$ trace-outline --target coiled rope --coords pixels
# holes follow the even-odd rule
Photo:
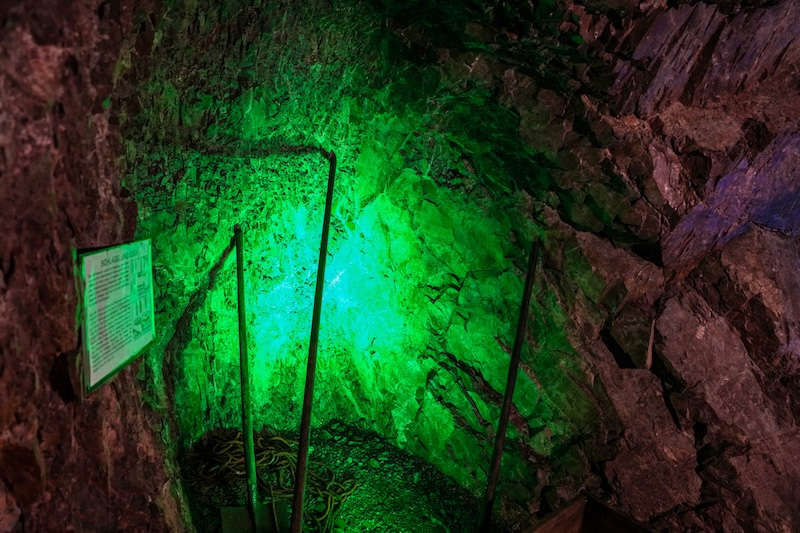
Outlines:
[[[196,489],[222,484],[226,481],[244,479],[246,475],[241,431],[217,430],[207,434],[193,446],[186,456],[184,478],[190,486]],[[292,500],[297,466],[297,442],[280,436],[262,432],[255,436],[255,456],[260,494],[268,494],[274,500]],[[332,469],[317,461],[311,461],[307,482],[309,502],[306,525],[310,530],[325,533],[332,531],[336,512],[342,504],[358,487],[353,479],[338,480]]]

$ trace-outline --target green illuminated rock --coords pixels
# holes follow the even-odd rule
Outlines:
[[[374,44],[386,36],[379,14],[360,5],[316,6],[290,12],[273,8],[245,21],[234,3],[221,8],[202,2],[203,10],[180,7],[160,26],[153,70],[137,97],[143,107],[127,127],[128,178],[140,206],[139,235],[153,239],[157,279],[158,325],[167,335],[149,351],[148,362],[155,386],[173,388],[176,432],[186,447],[211,428],[239,426],[236,291],[232,257],[209,282],[209,272],[220,259],[236,222],[243,225],[246,251],[246,289],[255,425],[294,431],[298,426],[311,314],[327,164],[316,155],[266,154],[279,145],[313,145],[335,150],[339,162],[326,275],[313,421],[316,427],[336,418],[373,430],[428,461],[477,494],[484,485],[522,292],[522,269],[533,237],[548,238],[532,217],[529,201],[549,179],[519,135],[519,117],[493,100],[487,91],[448,78],[442,65],[423,66]],[[559,467],[559,461],[575,462],[572,444],[590,432],[597,412],[583,390],[583,372],[566,336],[564,312],[542,276],[536,285],[523,364],[517,384],[503,478],[510,488],[518,482],[534,490],[551,469],[577,483],[586,472]],[[568,263],[592,298],[601,290],[577,256]],[[175,37],[193,23],[207,48],[193,48]],[[250,30],[233,48],[218,41]],[[237,53],[221,56],[215,45]],[[520,501],[533,494],[516,492]]]

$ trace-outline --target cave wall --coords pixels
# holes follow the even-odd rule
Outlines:
[[[793,530],[798,520],[795,467],[797,382],[797,151],[798,81],[797,6],[792,2],[584,2],[531,12],[500,2],[487,4],[482,16],[449,5],[413,16],[407,5],[385,2],[383,40],[361,41],[371,31],[362,11],[270,12],[229,3],[214,10],[197,4],[171,12],[171,27],[154,25],[154,53],[165,63],[138,102],[119,101],[137,131],[127,147],[140,204],[140,230],[155,237],[163,266],[162,324],[179,330],[150,355],[152,379],[177,388],[175,422],[189,441],[211,426],[236,425],[235,406],[219,407],[219,397],[235,397],[231,274],[220,269],[216,287],[208,291],[209,272],[220,258],[238,201],[254,207],[244,212],[263,243],[283,233],[273,247],[312,237],[312,223],[285,226],[285,205],[260,203],[240,181],[281,183],[281,175],[315,176],[310,165],[251,156],[266,138],[328,144],[342,151],[343,173],[360,185],[349,194],[369,214],[372,201],[381,213],[397,211],[391,226],[405,228],[405,240],[454,242],[438,269],[402,271],[401,280],[455,273],[453,291],[446,276],[429,287],[446,290],[427,299],[463,321],[472,311],[510,323],[516,283],[488,292],[498,304],[467,309],[458,271],[466,256],[449,230],[477,217],[542,238],[544,252],[538,291],[549,305],[532,316],[556,318],[546,327],[532,323],[531,347],[549,330],[564,340],[526,353],[522,393],[516,403],[521,434],[507,456],[512,487],[522,499],[502,509],[517,518],[539,516],[584,491],[655,529]],[[469,348],[486,344],[476,337],[448,347],[449,335],[438,330],[427,337],[445,349],[401,354],[428,359],[454,376],[443,382],[425,378],[422,388],[378,380],[373,362],[356,361],[364,346],[351,346],[338,355],[348,371],[323,398],[318,424],[339,415],[385,434],[475,489],[482,475],[468,466],[484,463],[490,436],[500,389],[502,350],[477,357]],[[295,366],[289,364],[263,381],[262,422],[294,420],[300,384]],[[475,124],[492,127],[507,118],[504,109],[513,111],[512,127],[533,161],[503,167],[503,150],[520,149],[501,126],[486,150]],[[456,121],[431,121],[427,103],[465,95]],[[502,185],[525,193],[510,204],[458,203],[459,196],[488,198]],[[340,205],[341,231],[380,227],[380,216],[362,220]],[[441,409],[404,427],[396,409],[419,412],[427,397]],[[421,225],[412,222],[427,209],[426,199],[441,213]],[[190,33],[205,46],[203,54],[181,45]],[[314,253],[289,249],[296,264],[307,265]],[[521,265],[518,246],[496,253]],[[473,234],[466,242],[491,250],[495,245]],[[418,186],[423,203],[402,202]],[[342,68],[342,58],[348,66],[370,57],[364,70]],[[560,407],[572,401],[589,407],[573,413]],[[440,80],[454,81],[455,92],[440,92]],[[266,303],[298,298],[272,292]],[[424,428],[450,428],[447,440]],[[228,161],[207,155],[223,146]],[[191,243],[191,253],[177,253],[179,242]],[[509,338],[487,332],[507,348]],[[313,197],[294,188],[281,194]],[[407,139],[431,143],[406,148]],[[497,150],[501,158],[475,157]],[[536,403],[541,389],[550,403]],[[310,301],[308,282],[301,300]],[[302,343],[293,359],[302,361]]]
[[[163,447],[153,420],[142,404],[135,367],[124,370],[111,382],[80,402],[69,378],[78,347],[73,249],[114,244],[131,239],[135,233],[136,207],[119,186],[118,157],[120,153],[116,125],[105,102],[114,88],[117,53],[132,24],[133,11],[118,2],[3,2],[0,8],[0,269],[0,531],[156,531],[183,531],[184,525],[164,463]]]
[[[405,304],[365,326],[356,306],[340,294],[341,338],[384,328],[413,308],[414,318],[440,316],[431,351],[384,349],[415,362],[415,372],[382,374],[357,341],[332,359],[317,422],[340,416],[385,434],[473,488],[479,487],[496,413],[524,264],[524,243],[539,235],[543,253],[505,477],[502,513],[513,522],[538,517],[584,491],[657,530],[792,531],[800,527],[797,417],[800,399],[799,173],[800,45],[796,1],[642,2],[581,1],[530,13],[492,1],[482,15],[449,5],[414,18],[404,4],[383,2],[376,26],[363,25],[365,11],[270,10],[271,3],[174,2],[132,8],[119,2],[7,4],[0,8],[0,162],[3,235],[0,264],[0,530],[23,531],[181,529],[188,526],[162,437],[173,452],[213,426],[236,426],[231,262],[220,262],[233,222],[248,219],[249,250],[286,247],[293,294],[270,292],[254,309],[283,301],[311,303],[306,266],[313,262],[315,193],[323,165],[286,157],[252,157],[263,138],[336,146],[357,214],[340,206],[333,252],[345,253],[373,289],[362,295],[373,307],[404,286]],[[147,355],[81,403],[66,378],[77,344],[71,250],[129,240],[135,236],[154,238],[161,336]],[[346,239],[356,230],[381,228],[387,212],[416,256],[422,242],[436,242],[427,266],[403,270],[387,285],[385,263],[364,263],[365,249],[386,253],[392,239]],[[294,420],[300,391],[295,360],[262,378],[273,388],[261,399],[262,423]],[[295,203],[265,202],[249,190],[269,183]],[[303,328],[268,321],[260,324],[271,343],[277,327],[290,327],[292,340],[303,339]],[[283,357],[300,361],[303,348],[276,347]],[[266,281],[252,263],[248,275],[252,287]],[[480,277],[461,272],[465,261],[479,264]]]
[[[625,427],[617,457],[603,466],[614,500],[635,518],[669,530],[710,529],[729,531],[793,531],[800,520],[797,462],[798,340],[798,227],[800,83],[797,2],[692,4],[668,7],[656,2],[609,13],[596,5],[574,7],[581,35],[608,63],[613,72],[607,101],[586,98],[577,117],[600,142],[580,156],[579,174],[602,173],[606,178],[621,179],[633,194],[618,216],[635,234],[659,237],[658,254],[628,255],[624,270],[610,258],[621,254],[607,245],[614,229],[596,225],[563,209],[551,217],[580,242],[591,264],[602,277],[637,284],[648,296],[632,299],[600,321],[582,319],[580,309],[574,312],[587,356],[594,362]],[[569,187],[601,198],[611,192],[572,182]]]
[[[441,64],[426,50],[417,51],[383,23],[384,12],[373,4],[315,2],[289,8],[275,3],[205,2],[174,6],[168,18],[154,17],[149,71],[139,82],[134,96],[122,95],[111,103],[125,119],[126,180],[139,205],[138,236],[153,238],[158,307],[156,321],[164,335],[147,353],[147,379],[154,384],[153,402],[171,419],[176,446],[186,448],[211,429],[240,426],[234,264],[224,253],[235,222],[244,226],[255,425],[291,432],[298,426],[327,164],[316,155],[290,156],[270,151],[285,145],[313,145],[336,150],[338,167],[320,340],[320,354],[313,421],[316,428],[337,419],[377,433],[428,461],[477,494],[483,490],[503,390],[531,238],[545,236],[541,222],[531,218],[531,196],[549,183],[546,148],[528,147],[519,133],[519,117],[492,97],[490,80],[464,81],[462,39],[473,39],[454,16],[451,53],[443,48]],[[570,343],[556,293],[541,276],[531,311],[530,337],[518,383],[502,490],[510,499],[508,516],[538,512],[542,489],[554,505],[578,492],[601,446],[586,445],[606,422],[600,411],[608,406],[601,384],[586,382],[583,363]],[[568,252],[564,262],[592,292],[598,285],[581,255]],[[420,16],[411,9],[392,16],[437,21],[437,12]],[[441,12],[461,14],[458,3]],[[138,78],[134,61],[129,76]]]

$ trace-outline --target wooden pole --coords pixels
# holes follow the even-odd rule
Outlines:
[[[484,501],[484,507],[479,531],[483,533],[489,533],[491,529],[491,520],[505,439],[512,403],[514,390],[521,356],[522,346],[524,345],[530,302],[535,274],[538,252],[537,243],[534,239],[530,254],[518,324],[508,372],[507,381],[496,437]]]
[[[243,270],[243,239],[240,225],[235,224],[234,231],[236,250],[237,284],[240,367],[241,409],[247,488],[247,505],[254,531],[259,532],[256,513],[257,491],[256,465],[255,461],[252,414],[250,399],[250,382],[247,343],[246,315]]]
[[[329,172],[317,274],[309,347],[300,431],[295,488],[292,513],[291,533],[302,533],[304,491],[307,465],[313,392],[317,354],[321,308],[324,285],[324,278],[333,193],[336,165],[336,157],[334,151],[326,152],[322,149],[322,155],[329,160]]]

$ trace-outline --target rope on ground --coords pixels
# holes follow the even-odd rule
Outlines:
[[[207,434],[193,446],[187,455],[183,471],[185,481],[196,490],[234,480],[244,480],[245,474],[242,434],[231,430],[217,430]],[[262,496],[268,494],[275,500],[292,500],[296,470],[297,441],[261,431],[255,438],[255,454],[259,487]],[[311,530],[326,533],[333,530],[334,518],[339,507],[358,488],[353,479],[337,480],[334,472],[322,463],[311,461],[307,482],[308,505],[306,513],[307,525]]]

